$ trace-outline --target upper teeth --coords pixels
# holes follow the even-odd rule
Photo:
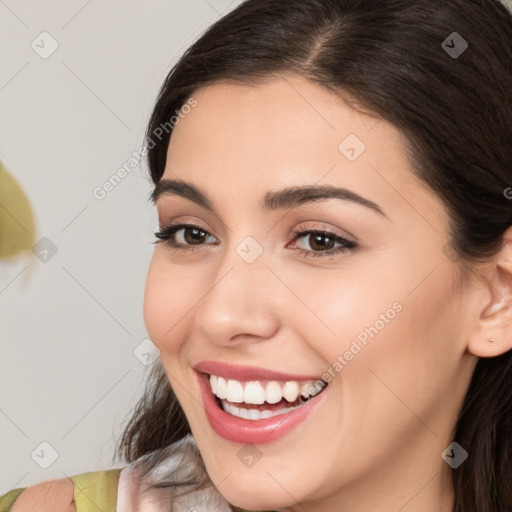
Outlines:
[[[300,394],[306,399],[319,393],[326,384],[319,381],[309,381],[300,383],[296,381],[288,381],[284,382],[272,381],[254,381],[242,382],[231,379],[227,380],[220,376],[210,375],[210,382],[213,393],[220,399],[224,399],[234,403],[262,404],[266,402],[270,404],[274,404],[279,402],[284,398],[289,402],[295,402]]]

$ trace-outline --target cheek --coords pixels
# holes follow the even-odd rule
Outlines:
[[[161,255],[157,253],[158,249],[156,249],[147,274],[144,296],[143,313],[146,329],[153,343],[162,351],[169,352],[178,351],[180,337],[178,333],[180,326],[179,320],[187,311],[182,311],[183,305],[188,303],[186,299],[187,287],[180,281],[176,281],[177,272],[170,273]]]
[[[450,275],[440,267],[430,278],[414,289],[404,280],[402,292],[388,295],[384,292],[379,292],[381,299],[363,307],[367,311],[371,310],[373,314],[362,319],[360,313],[357,322],[350,325],[366,338],[366,344],[360,343],[361,349],[341,371],[341,378],[345,384],[355,409],[368,417],[367,425],[386,423],[392,433],[407,428],[425,428],[415,415],[423,419],[436,430],[435,425],[440,426],[443,419],[443,407],[449,409],[456,398],[447,396],[454,387],[460,356],[460,348],[457,342],[462,321],[456,291],[449,286]],[[400,304],[393,315],[385,312],[394,300]],[[358,332],[352,332],[351,340],[358,339]],[[377,321],[383,312],[383,322]]]
[[[430,266],[402,261],[394,254],[392,263],[379,262],[383,265],[367,265],[364,274],[345,271],[322,277],[304,275],[295,291],[308,307],[302,316],[301,334],[321,357],[326,365],[325,372],[332,378],[340,377],[363,394],[380,391],[377,396],[387,391],[377,377],[381,376],[411,399],[418,393],[430,393],[448,380],[459,357],[457,339],[461,321],[456,290],[450,284],[452,276],[447,266],[440,265],[428,279],[422,281]],[[378,271],[382,269],[397,268],[398,261],[401,272]]]
[[[378,286],[378,277],[369,272],[362,274],[348,271],[332,272],[322,276],[317,273],[302,276],[294,291],[303,304],[293,301],[294,314],[292,324],[300,328],[298,335],[308,342],[327,364],[326,370],[337,361],[339,356],[351,350],[347,357],[355,359],[354,353],[361,354],[366,345],[375,337],[382,337],[392,323],[397,322],[403,308],[399,299],[402,294],[397,291],[401,283],[385,286]]]

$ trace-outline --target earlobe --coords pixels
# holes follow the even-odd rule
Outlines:
[[[512,348],[512,303],[505,298],[499,295],[494,289],[492,295],[493,298],[483,310],[480,315],[477,328],[472,332],[467,349],[474,355],[481,357],[496,357],[506,352]]]
[[[496,357],[512,349],[512,226],[504,233],[502,249],[489,270],[488,278],[482,280],[483,290],[490,299],[486,299],[484,307],[480,311],[476,327],[471,334],[467,349],[474,355],[481,357]]]

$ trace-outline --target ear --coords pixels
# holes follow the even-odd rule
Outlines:
[[[468,345],[468,351],[479,357],[493,357],[503,354],[512,348],[512,226],[507,229],[503,236],[502,249],[492,262],[491,266],[487,268],[486,277],[482,289],[483,293],[478,312],[477,326],[472,330]]]

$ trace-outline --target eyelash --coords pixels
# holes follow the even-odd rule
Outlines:
[[[355,242],[350,241],[331,232],[318,229],[306,229],[299,227],[293,234],[295,240],[306,235],[324,235],[330,238],[333,242],[342,244],[342,246],[334,249],[330,249],[326,251],[315,251],[298,248],[297,251],[305,257],[325,257],[348,252],[355,250],[358,246]],[[155,233],[157,240],[152,243],[158,244],[165,241],[172,249],[187,252],[185,251],[195,250],[198,246],[184,246],[172,240],[172,236],[181,229],[186,228],[197,229],[203,233],[212,236],[210,233],[199,226],[191,224],[177,224],[165,226]]]

